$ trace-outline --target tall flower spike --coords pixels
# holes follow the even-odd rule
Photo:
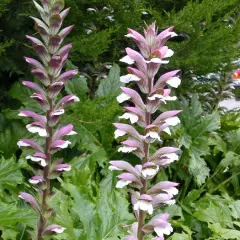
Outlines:
[[[174,52],[165,45],[168,39],[177,35],[173,31],[173,27],[168,28],[159,34],[154,22],[153,24],[146,27],[143,35],[129,28],[127,36],[135,41],[140,51],[138,52],[129,48],[126,48],[127,55],[119,61],[136,66],[127,67],[128,74],[121,77],[120,81],[126,83],[135,82],[137,86],[135,90],[126,87],[122,87],[122,93],[116,98],[119,103],[127,101],[132,101],[131,106],[123,107],[126,111],[119,119],[125,119],[133,125],[114,123],[116,129],[115,134],[115,138],[128,136],[126,140],[121,142],[124,145],[117,150],[126,153],[131,152],[141,159],[141,164],[133,166],[129,163],[122,160],[111,161],[109,169],[125,172],[118,176],[119,180],[116,187],[120,188],[128,186],[130,190],[133,209],[138,222],[133,224],[137,230],[125,238],[127,240],[143,240],[146,235],[150,234],[154,234],[153,239],[164,240],[164,235],[169,235],[173,230],[168,220],[168,214],[161,214],[154,217],[147,223],[146,218],[147,214],[152,215],[157,208],[166,204],[170,205],[175,203],[174,197],[178,192],[177,183],[167,181],[158,183],[150,189],[148,187],[148,181],[154,177],[162,169],[178,159],[178,148],[170,147],[163,147],[159,149],[151,155],[149,151],[151,143],[161,143],[161,136],[162,132],[166,132],[171,135],[170,127],[177,125],[180,121],[177,116],[181,111],[175,110],[164,112],[156,116],[156,112],[159,108],[160,104],[164,104],[169,101],[176,101],[176,96],[170,96],[171,91],[168,87],[177,88],[181,82],[178,76],[179,70],[171,71],[162,75],[159,79],[155,79],[161,64],[167,64]],[[141,132],[136,131],[134,124],[138,125]]]
[[[27,110],[21,110],[18,116],[27,117],[33,121],[25,127],[32,133],[37,133],[40,137],[44,138],[44,144],[40,144],[30,139],[22,139],[17,142],[19,147],[27,147],[33,150],[32,154],[25,158],[34,162],[39,170],[37,171],[40,175],[31,177],[29,181],[34,187],[38,187],[39,196],[36,198],[28,193],[20,192],[19,197],[31,205],[31,206],[39,215],[39,220],[36,239],[43,240],[46,235],[58,234],[63,232],[65,228],[61,226],[53,224],[54,219],[54,215],[49,206],[51,187],[50,181],[54,176],[59,175],[64,171],[71,171],[71,166],[55,159],[52,154],[57,151],[67,147],[72,142],[62,139],[77,133],[73,131],[73,127],[71,124],[64,126],[56,126],[66,107],[70,104],[80,100],[78,97],[73,95],[65,96],[57,102],[57,97],[66,82],[78,73],[75,69],[60,74],[68,57],[72,44],[61,46],[62,42],[72,29],[73,25],[60,30],[63,21],[70,9],[63,10],[64,6],[64,0],[42,0],[42,6],[35,1],[32,1],[40,14],[41,19],[32,17],[35,23],[35,27],[42,40],[26,35],[27,39],[32,43],[32,47],[36,52],[40,61],[34,59],[29,57],[25,57],[26,62],[30,65],[32,74],[38,79],[38,84],[28,81],[23,81],[23,85],[33,90],[32,98],[38,102],[40,106],[39,113]],[[39,187],[40,184],[44,187]]]

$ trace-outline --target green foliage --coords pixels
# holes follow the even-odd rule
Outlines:
[[[98,88],[97,92],[97,96],[102,97],[108,96],[111,95],[116,95],[121,91],[119,87],[124,85],[120,82],[120,69],[118,65],[114,64],[110,71],[108,76],[107,79],[101,81]]]
[[[28,134],[23,123],[20,121],[11,118],[7,118],[5,115],[0,113],[0,154],[5,156],[6,158],[10,158],[16,151],[18,149],[17,142],[20,138],[27,136]],[[17,114],[17,111],[13,113]]]
[[[188,104],[186,100],[184,100],[183,110],[183,114],[181,114],[182,132],[180,142],[181,145],[184,146],[184,151],[182,155],[181,161],[184,163],[189,164],[189,172],[195,177],[198,184],[204,184],[205,180],[209,175],[209,169],[203,157],[209,153],[208,138],[209,134],[218,129],[220,124],[219,114],[215,113],[208,115],[202,117],[203,113],[200,102],[198,100],[195,94],[192,99],[191,104]]]

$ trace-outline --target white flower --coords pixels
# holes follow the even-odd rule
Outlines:
[[[58,233],[63,233],[66,228],[62,227],[55,227],[57,228],[52,228],[52,231]]]
[[[179,191],[178,190],[176,187],[171,187],[167,188],[163,189],[165,188],[161,189],[171,195],[177,195]]]
[[[74,102],[79,102],[81,100],[76,96],[75,95],[71,97],[71,99],[70,97],[68,101],[74,100]]]
[[[179,158],[179,156],[175,153],[168,153],[170,154],[166,154],[162,155],[163,158],[167,158],[168,159],[165,163],[164,165],[171,163],[178,160]]]
[[[175,101],[177,99],[176,96],[170,97],[172,96],[164,96],[160,94],[155,94],[152,96],[147,98],[150,100],[154,100],[159,99],[163,102],[166,103],[166,101]]]
[[[66,135],[68,135],[68,136],[72,135],[76,135],[78,133],[74,131],[72,131]]]
[[[163,58],[168,58],[172,56],[173,56],[174,52],[173,50],[169,49],[168,50],[166,54],[165,54]]]
[[[150,215],[151,214],[153,213],[153,209],[152,202],[144,200],[138,200],[137,203],[134,204],[134,210],[138,211],[137,210],[139,209],[143,211],[147,211]]]
[[[20,147],[26,147],[31,146],[31,145],[25,142],[20,140],[20,141],[17,142],[17,145]]]
[[[119,61],[122,62],[126,63],[130,65],[134,64],[134,60],[130,57],[127,55],[126,56],[120,59]]]
[[[88,8],[87,11],[92,12],[97,12],[97,10],[93,8]]]
[[[165,235],[170,235],[173,230],[172,226],[170,225],[172,224],[166,223],[168,224],[164,227],[159,227],[161,226],[154,227],[154,231],[155,231],[157,235],[163,237]]]
[[[125,135],[127,133],[125,131],[118,129],[116,129],[114,133],[114,138],[117,139],[117,138]]]
[[[157,165],[156,168],[150,167],[145,168],[141,171],[142,175],[145,179],[150,179],[156,175],[159,169],[159,168]]]
[[[117,97],[117,101],[120,103],[121,103],[130,99],[131,97],[128,95],[124,93],[122,93]]]
[[[69,143],[70,144],[72,143],[69,141],[65,141],[61,144],[56,145],[56,147],[63,149],[68,147]]]
[[[32,133],[37,133],[40,135],[38,136],[45,137],[47,136],[47,132],[45,128],[41,128],[40,126],[36,126],[31,124],[27,124],[29,125],[26,125],[27,130]]]
[[[149,131],[145,136],[145,139],[149,139],[149,138],[153,140],[154,142],[156,140],[161,141],[160,137],[157,132],[153,131]]]
[[[165,82],[172,87],[176,88],[180,85],[181,81],[182,80],[178,77],[173,77],[171,78]]]
[[[123,119],[129,119],[132,124],[136,123],[138,120],[139,119],[138,116],[132,113],[124,113],[123,115],[118,118]]]
[[[120,152],[127,153],[132,152],[138,149],[136,147],[122,146],[124,147],[120,147],[118,150],[118,152]]]
[[[116,188],[122,188],[126,186],[131,183],[133,183],[131,181],[127,180],[119,180],[116,185]]]
[[[168,127],[164,129],[163,130],[163,131],[170,135],[171,135],[170,128]]]
[[[149,62],[162,64],[167,64],[170,62],[167,60],[163,60],[160,58],[155,58],[157,57],[153,58],[149,61],[147,60],[144,61],[147,63],[151,63]]]
[[[29,179],[29,182],[32,184],[37,184],[43,182],[43,180],[39,178],[40,179]]]
[[[48,164],[47,163],[45,159],[44,158],[29,156],[27,156],[26,159],[29,160],[36,162],[40,162],[40,165],[44,167]]]
[[[120,77],[120,81],[124,83],[128,83],[132,81],[138,81],[142,79],[133,74],[128,74]]]
[[[51,114],[51,116],[58,116],[64,114],[65,110],[63,109],[56,109],[58,110],[54,110]]]
[[[123,170],[114,166],[109,166],[109,168],[108,169],[112,171],[115,170],[120,170],[118,171]]]
[[[171,117],[166,119],[165,120],[165,121],[168,125],[173,126],[175,126],[180,123],[180,119],[177,117]]]

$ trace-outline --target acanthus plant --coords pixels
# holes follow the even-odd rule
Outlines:
[[[149,181],[163,168],[167,167],[173,162],[179,159],[179,149],[174,147],[162,147],[152,154],[150,152],[150,146],[154,141],[162,142],[160,136],[163,131],[171,135],[169,127],[177,125],[180,121],[176,115],[182,111],[177,110],[167,111],[155,117],[160,104],[176,100],[176,96],[170,96],[171,91],[167,86],[177,88],[181,82],[178,76],[179,70],[168,72],[162,75],[157,80],[157,74],[161,64],[166,64],[170,61],[166,60],[173,55],[173,51],[164,45],[168,40],[176,35],[171,27],[158,34],[158,30],[154,23],[144,30],[144,36],[129,28],[126,36],[134,40],[140,51],[140,53],[130,48],[126,48],[127,55],[120,60],[120,61],[136,67],[127,67],[128,74],[121,77],[120,81],[124,83],[136,82],[140,91],[140,95],[136,90],[126,87],[121,87],[123,92],[116,98],[120,104],[128,100],[132,102],[131,106],[124,107],[126,111],[119,119],[128,119],[133,124],[137,124],[137,127],[121,123],[114,123],[116,129],[115,134],[115,138],[129,136],[126,140],[121,142],[122,146],[117,151],[127,153],[132,153],[141,159],[141,164],[134,166],[127,162],[122,160],[111,161],[109,170],[125,171],[118,176],[117,188],[122,188],[128,185],[130,188],[131,200],[137,221],[131,227],[131,234],[124,240],[143,240],[147,235],[152,234],[157,235],[153,240],[163,240],[165,235],[170,235],[173,230],[172,226],[168,221],[169,216],[167,213],[155,215],[150,221],[148,215],[152,215],[155,209],[163,205],[170,205],[175,203],[174,197],[178,192],[178,183],[167,181],[160,182],[149,189]]]
[[[39,222],[37,228],[36,239],[40,240],[45,238],[48,235],[61,233],[66,229],[53,223],[55,214],[54,210],[50,208],[50,201],[54,194],[51,189],[51,179],[57,177],[64,171],[71,171],[71,166],[62,162],[63,160],[55,159],[53,154],[58,151],[67,147],[71,142],[64,139],[66,136],[76,134],[73,130],[73,126],[70,124],[62,127],[58,123],[60,118],[69,104],[79,101],[78,97],[74,95],[68,95],[59,100],[58,96],[65,83],[72,77],[77,74],[77,70],[72,70],[62,73],[62,69],[68,57],[72,44],[62,46],[62,42],[72,29],[73,25],[60,30],[64,19],[71,8],[64,9],[64,0],[41,0],[41,5],[35,1],[33,2],[40,14],[41,20],[37,18],[33,17],[37,34],[41,36],[42,41],[32,36],[26,36],[32,43],[32,47],[40,58],[41,62],[29,57],[25,57],[26,62],[30,64],[31,68],[31,72],[38,81],[40,85],[30,81],[23,81],[24,85],[35,91],[30,97],[38,102],[40,106],[38,113],[30,110],[21,110],[19,116],[30,118],[33,122],[25,126],[29,132],[38,134],[43,139],[39,139],[41,144],[31,139],[22,139],[18,141],[18,146],[30,148],[32,154],[25,158],[31,161],[36,162],[34,166],[37,166],[35,171],[36,175],[32,177],[29,181],[37,189],[39,197],[35,198],[32,194],[20,192],[19,197],[30,204],[33,209],[39,214]]]

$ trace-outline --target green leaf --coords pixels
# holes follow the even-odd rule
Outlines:
[[[170,238],[170,240],[191,240],[191,238],[189,238],[189,236],[187,234],[183,233],[179,234],[181,233],[174,233]]]
[[[20,82],[15,82],[11,87],[11,88],[9,91],[9,95],[13,98],[18,100],[24,105],[28,108],[31,109],[38,109],[39,107],[38,103],[31,98],[29,97],[33,94],[33,90],[31,90],[27,87],[25,86]]]
[[[18,207],[14,204],[8,204],[1,202],[0,203],[0,210],[1,208],[0,215],[0,226],[12,226],[16,224],[17,223],[23,223],[33,228],[36,227],[37,216],[35,212],[30,208],[20,208]]]
[[[181,207],[176,204],[172,205],[170,205],[164,208],[163,212],[167,212],[170,216],[171,218],[176,217],[180,217],[183,221],[184,219]]]
[[[223,208],[216,206],[211,206],[207,208],[200,210],[194,213],[193,216],[197,218],[198,220],[209,223],[219,223],[224,226],[226,226],[231,223],[232,220],[230,215],[230,211],[227,207]]]
[[[218,236],[222,238],[220,239],[239,239],[240,237],[240,231],[232,229],[227,229],[222,227],[221,224],[217,223],[215,224],[210,225],[210,229],[215,233],[215,236]]]
[[[236,219],[240,219],[240,200],[236,200],[238,201],[231,202],[231,204],[229,206],[232,211],[231,210],[232,216]]]
[[[14,185],[21,184],[23,181],[23,177],[20,169],[20,165],[17,163],[13,157],[7,160],[2,157],[0,160],[0,186],[3,185],[7,184],[10,185]]]
[[[99,85],[97,92],[97,96],[101,97],[113,95],[117,95],[120,91],[120,86],[124,86],[123,85],[120,81],[120,69],[118,65],[117,64],[113,64],[113,67],[111,68],[107,78],[106,79],[102,79]]]
[[[89,183],[86,185],[77,186],[70,183],[63,183],[63,187],[68,191],[74,200],[73,204],[72,209],[77,215],[82,223],[84,232],[82,232],[79,239],[94,240],[103,240],[118,239],[118,237],[123,237],[124,233],[122,231],[121,226],[128,223],[133,220],[132,216],[128,211],[128,202],[125,197],[126,192],[121,193],[114,191],[109,191],[109,186],[105,181],[102,184],[101,182],[99,190],[96,186]],[[97,196],[93,195],[92,189],[95,189]]]
[[[28,136],[28,133],[23,123],[17,120],[13,120],[9,121],[4,115],[0,114],[0,153],[2,152],[5,157],[6,158],[10,158],[16,151],[18,149],[17,142],[20,138]]]
[[[237,154],[231,151],[227,152],[227,153],[225,157],[221,162],[220,164],[224,167],[225,167],[225,168],[230,166],[232,167],[236,166],[240,166],[240,155]]]
[[[65,84],[65,89],[68,94],[74,94],[80,98],[80,100],[85,99],[86,97],[86,93],[88,89],[87,82],[87,78],[79,74],[77,74]],[[68,61],[66,66],[66,70],[71,70],[76,69],[78,68],[74,65],[73,65],[71,61]]]
[[[0,226],[0,230],[2,231],[1,238],[4,240],[16,240],[17,238],[17,236],[19,233],[17,229],[9,226],[6,227]]]
[[[66,229],[64,233],[66,237],[64,239],[62,234],[60,239],[73,240],[78,239],[79,235],[80,237],[80,232],[75,229],[74,228],[74,221],[71,214],[72,202],[72,200],[66,195],[60,191],[55,189],[55,191],[54,189],[55,194],[51,201],[51,205],[56,212],[57,214],[54,220],[54,223],[58,224],[61,226],[65,227]]]
[[[189,172],[193,175],[196,180],[196,181],[199,185],[203,184],[206,180],[206,179],[209,175],[210,170],[207,165],[203,158],[199,157],[201,156],[197,154],[190,153],[191,159],[189,165]]]

